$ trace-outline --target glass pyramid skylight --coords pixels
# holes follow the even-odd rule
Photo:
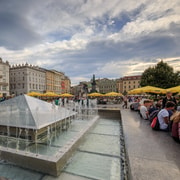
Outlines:
[[[0,103],[0,125],[5,126],[16,127],[32,129],[40,129],[51,124],[71,116],[76,114],[76,112],[72,111],[69,110],[63,107],[59,107],[50,103],[40,100],[36,98],[25,95],[21,95],[5,101],[4,101]]]

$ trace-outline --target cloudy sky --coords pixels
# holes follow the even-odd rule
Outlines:
[[[4,61],[7,60],[12,64],[18,64],[27,63],[50,69],[53,69],[64,72],[71,80],[73,85],[85,80],[89,81],[95,73],[96,78],[108,78],[112,79],[130,75],[138,75],[142,73],[144,69],[155,65],[162,59],[175,69],[174,71],[180,70],[180,1],[178,0],[120,0],[30,0],[0,0],[0,56]]]

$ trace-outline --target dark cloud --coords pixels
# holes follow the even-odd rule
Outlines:
[[[24,18],[16,14],[10,13],[0,13],[0,24],[4,24],[1,26],[0,27],[0,46],[3,46],[7,48],[8,49],[14,49],[12,50],[22,49],[29,46],[34,45],[34,44],[39,42],[41,38],[40,37],[33,29],[28,23],[28,21]]]
[[[0,3],[0,46],[2,46],[8,49],[14,50],[21,49],[34,45],[34,44],[39,42],[41,39],[40,35],[35,32],[35,27],[32,27],[27,17],[28,12],[29,12],[34,5],[36,8],[36,1],[31,1],[15,0],[11,1],[7,0],[1,0]]]
[[[150,33],[147,35],[141,36],[130,41],[118,42],[114,42],[113,40],[91,41],[88,45],[86,49],[72,56],[78,58],[81,58],[77,61],[80,63],[83,60],[88,63],[89,59],[91,63],[100,62],[104,63],[109,61],[110,60],[124,60],[136,58],[144,59],[145,58],[151,58],[151,59],[159,57],[172,57],[177,56],[177,51],[179,50],[180,44],[180,36],[178,30],[180,27],[177,25],[173,24],[167,31],[163,30]]]
[[[91,41],[87,46],[86,49],[78,51],[70,51],[63,54],[58,54],[64,62],[53,66],[60,69],[64,69],[64,71],[72,77],[76,76],[78,74],[84,77],[88,76],[93,73],[98,74],[98,69],[111,61],[115,62],[126,61],[130,59],[137,59],[142,60],[146,62],[151,61],[151,63],[154,59],[166,57],[174,57],[179,55],[180,40],[180,36],[178,34],[178,25],[172,25],[169,29],[165,31],[161,30],[161,31],[154,32],[145,36],[142,36],[131,41],[123,42],[115,42],[111,40]]]

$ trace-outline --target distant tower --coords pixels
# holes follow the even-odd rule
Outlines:
[[[91,93],[97,92],[96,87],[95,75],[93,73],[93,77],[91,85],[92,85]]]

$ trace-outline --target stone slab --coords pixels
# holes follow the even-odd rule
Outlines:
[[[130,166],[132,178],[134,180],[152,180],[156,179],[161,180],[167,180],[171,179],[175,180],[180,178],[180,158],[179,154],[180,150],[180,145],[174,142],[169,132],[153,131],[150,126],[150,123],[140,118],[139,114],[137,112],[126,109],[122,109],[121,112],[123,126],[125,139],[125,143],[129,159]]]

